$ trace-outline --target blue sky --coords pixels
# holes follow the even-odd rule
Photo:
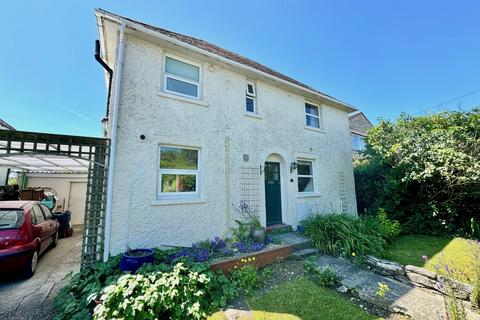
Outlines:
[[[291,1],[136,1],[11,1],[2,3],[0,66],[0,117],[20,130],[97,136],[101,135],[100,121],[105,111],[105,88],[102,69],[93,58],[94,41],[98,36],[93,10],[98,7],[171,30],[201,38],[246,56],[353,105],[361,109],[374,123],[378,117],[394,119],[402,112],[416,114],[447,109],[469,108],[480,105],[480,25],[478,21],[480,1]],[[454,99],[472,92],[476,92],[459,99]]]

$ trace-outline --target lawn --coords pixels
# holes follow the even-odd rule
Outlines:
[[[475,268],[476,260],[474,250],[480,251],[477,244],[476,248],[471,241],[461,238],[455,238],[451,239],[443,237],[426,235],[408,235],[398,238],[388,249],[388,258],[405,265],[408,264],[426,268],[432,271],[443,274],[447,273],[444,266],[448,266],[451,271],[453,270],[454,278],[463,282],[473,283],[475,278],[476,273]],[[421,256],[429,257],[426,261]]]
[[[254,319],[263,320],[272,320],[276,319],[285,320],[295,320],[299,319],[308,320],[320,319],[325,320],[333,319],[337,320],[346,319],[355,319],[359,320],[378,319],[378,318],[369,314],[349,300],[332,290],[321,287],[303,277],[298,279],[284,283],[272,290],[262,295],[257,295],[247,298],[248,305],[253,311]]]

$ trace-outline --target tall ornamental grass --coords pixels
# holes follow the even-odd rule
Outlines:
[[[329,214],[327,215],[312,215],[302,222],[306,235],[311,238],[315,247],[328,254],[336,255],[344,253],[347,256],[370,254],[380,257],[384,257],[386,253],[386,241],[382,236],[378,228],[378,224],[370,219],[361,219],[345,214]]]

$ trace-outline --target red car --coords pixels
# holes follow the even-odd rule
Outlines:
[[[0,201],[0,273],[20,270],[25,277],[30,277],[34,274],[38,262],[39,256],[49,248],[57,246],[58,240],[58,230],[59,224],[48,207],[41,203],[36,201]]]

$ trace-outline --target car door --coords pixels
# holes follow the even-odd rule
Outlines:
[[[45,222],[47,223],[49,231],[48,235],[52,237],[55,233],[57,229],[56,226],[56,220],[55,220],[51,211],[48,207],[43,204],[39,204],[43,212],[45,218]]]
[[[35,236],[40,238],[41,243],[40,250],[41,254],[50,244],[52,240],[50,236],[50,232],[48,220],[47,222],[39,205],[36,204],[31,207],[31,214],[35,217],[34,232]]]

